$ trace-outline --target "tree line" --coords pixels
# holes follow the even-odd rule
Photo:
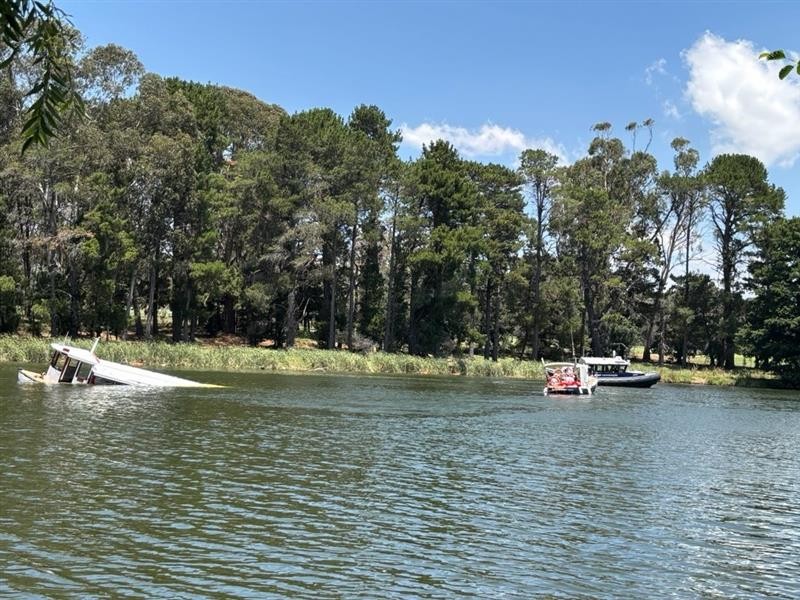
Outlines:
[[[623,142],[606,122],[597,124],[586,154],[569,165],[542,149],[524,150],[516,168],[467,160],[447,141],[430,142],[414,161],[397,157],[401,134],[379,107],[361,105],[345,118],[324,107],[290,114],[243,91],[146,73],[135,55],[115,44],[82,51],[78,32],[72,31],[72,74],[87,116],[66,115],[57,138],[21,153],[29,88],[42,67],[27,54],[15,53],[0,82],[0,331],[79,335],[108,333],[147,339],[166,335],[176,343],[222,333],[244,336],[252,345],[269,339],[275,347],[292,347],[299,335],[315,338],[320,348],[378,349],[422,355],[476,353],[495,360],[502,354],[533,358],[607,353],[621,347],[644,345],[644,358],[685,362],[696,353],[708,354],[713,364],[732,369],[737,351],[756,357],[759,365],[791,374],[798,365],[800,321],[800,223],[783,216],[784,192],[769,182],[767,170],[754,156],[720,155],[704,165],[687,139],[673,139],[674,159],[670,169],[660,170],[647,145],[637,150],[637,134],[652,136],[653,121],[626,125]],[[720,281],[694,268],[700,255],[713,262]]]

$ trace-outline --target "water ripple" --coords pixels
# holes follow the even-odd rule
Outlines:
[[[216,597],[553,597],[557,598],[668,597],[798,597],[800,576],[800,403],[789,393],[661,386],[646,391],[602,390],[594,399],[545,399],[527,382],[260,375],[227,377],[235,386],[221,390],[151,390],[0,387],[0,578],[0,595],[105,597],[110,596],[195,598]]]

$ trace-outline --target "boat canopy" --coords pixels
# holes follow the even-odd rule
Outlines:
[[[579,362],[592,366],[627,366],[631,363],[619,356],[607,357],[595,357],[587,356],[579,359]]]

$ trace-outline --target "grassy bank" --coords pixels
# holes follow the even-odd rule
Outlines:
[[[424,358],[406,355],[375,352],[366,354],[308,349],[276,350],[243,346],[212,346],[197,344],[172,344],[164,342],[111,341],[101,342],[97,351],[101,358],[117,362],[150,368],[190,368],[223,371],[229,370],[311,371],[337,373],[448,375],[527,378],[542,379],[540,363],[505,358],[495,363],[479,358]],[[0,336],[0,361],[46,363],[50,354],[50,339],[12,336]],[[88,348],[92,343],[87,340],[75,340],[70,344]]]
[[[217,371],[242,370],[383,374],[446,375],[524,378],[542,380],[542,367],[538,362],[504,358],[496,363],[479,358],[424,358],[400,354],[389,354],[378,352],[364,354],[310,349],[276,350],[235,345],[172,344],[164,342],[111,341],[100,343],[98,354],[107,360],[151,368],[187,368]],[[664,383],[720,385],[736,385],[756,387],[781,387],[781,382],[769,374],[744,368],[731,372],[700,366],[685,368],[666,366],[660,368],[647,364],[633,364],[632,368],[645,371],[659,370]],[[16,336],[0,336],[0,361],[46,363],[50,354],[50,339]],[[92,342],[88,340],[76,340],[70,344],[88,348]]]
[[[732,372],[717,368],[711,368],[701,365],[694,365],[690,367],[682,367],[667,365],[660,367],[646,363],[632,363],[631,370],[656,371],[661,374],[661,381],[665,383],[680,384],[755,387],[783,387],[780,381],[772,374],[750,368],[738,368]]]

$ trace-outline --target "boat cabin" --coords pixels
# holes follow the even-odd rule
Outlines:
[[[22,369],[18,370],[18,383],[28,383],[106,385],[135,385],[169,387],[218,387],[211,384],[205,384],[165,374],[100,359],[94,354],[98,339],[90,350],[55,343],[51,344],[53,354],[45,372],[39,373]]]
[[[53,353],[47,370],[43,377],[47,382],[54,383],[87,384],[102,383],[115,383],[110,381],[97,381],[92,369],[100,362],[92,352],[83,349],[53,344]]]
[[[588,365],[592,372],[600,376],[606,375],[607,376],[614,375],[621,376],[625,374],[630,362],[618,356],[611,357],[582,357],[579,362]]]

